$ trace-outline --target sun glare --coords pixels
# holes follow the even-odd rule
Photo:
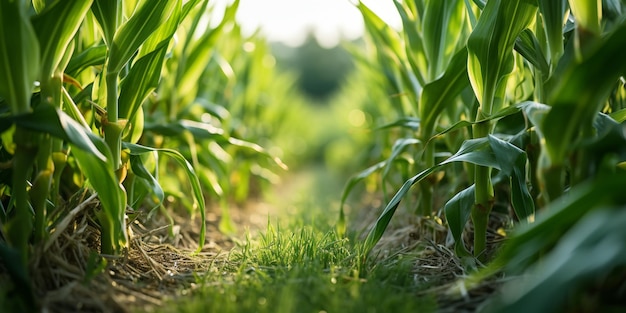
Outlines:
[[[341,39],[355,39],[362,35],[364,26],[361,15],[352,0],[241,0],[237,17],[244,32],[250,34],[258,29],[269,41],[280,41],[293,46],[301,44],[305,39],[307,34],[312,32],[323,46],[330,47],[336,45]],[[400,28],[400,20],[392,1],[371,0],[367,1],[361,1],[375,12],[394,28]],[[230,3],[232,0],[217,0],[212,2],[218,8]]]

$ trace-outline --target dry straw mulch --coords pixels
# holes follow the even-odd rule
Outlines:
[[[412,271],[407,275],[412,275],[414,280],[424,283],[428,287],[418,292],[417,296],[433,296],[438,300],[438,313],[475,312],[480,311],[494,295],[500,286],[506,281],[506,277],[496,276],[469,287],[462,282],[469,275],[468,269],[482,264],[469,265],[465,263],[455,255],[453,241],[441,213],[437,216],[425,218],[416,216],[401,206],[396,212],[389,226],[380,241],[371,253],[373,257],[381,261],[402,255],[402,258],[412,258],[414,266]],[[487,237],[487,259],[491,258],[501,243],[505,240],[504,231],[512,226],[511,217],[507,214],[492,212]],[[359,214],[353,226],[356,232],[363,234],[363,239],[367,234],[367,230],[374,224],[380,213],[376,207],[382,206],[378,200],[368,200],[373,206]],[[473,226],[469,222],[464,233],[465,246],[471,248],[473,233]]]
[[[96,197],[92,196],[84,200],[74,207],[56,226],[49,239],[35,252],[30,268],[32,283],[43,312],[116,312],[149,311],[163,304],[166,299],[177,296],[194,286],[196,276],[216,266],[221,266],[227,261],[226,254],[233,246],[232,241],[218,231],[215,218],[208,222],[206,243],[199,253],[195,253],[199,231],[198,221],[185,216],[174,216],[174,227],[164,218],[150,218],[150,225],[142,225],[139,218],[129,223],[129,245],[120,256],[98,256],[100,232],[93,214],[100,207]],[[93,264],[101,264],[103,258],[107,265],[90,277],[90,273],[94,273]],[[9,279],[5,269],[0,266],[0,278]],[[89,265],[90,258],[99,261]]]

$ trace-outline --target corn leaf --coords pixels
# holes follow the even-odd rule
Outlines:
[[[610,117],[617,121],[619,123],[626,121],[626,109],[623,109],[619,110],[610,114]]]
[[[13,124],[30,130],[48,134],[61,139],[72,144],[77,147],[88,152],[101,161],[106,162],[107,158],[101,151],[96,143],[101,143],[102,139],[74,120],[65,113],[49,105],[40,105],[31,113],[12,116],[6,116],[0,117],[0,132],[3,132]]]
[[[445,203],[444,210],[447,223],[455,241],[455,253],[459,256],[470,256],[471,254],[465,246],[462,237],[463,231],[470,217],[472,207],[474,206],[475,192],[475,187],[473,185],[458,193],[448,201]]]
[[[576,17],[577,27],[587,32],[597,35],[601,34],[602,3],[602,0],[569,0],[569,4],[573,14]]]
[[[134,182],[140,184],[144,187],[145,191],[138,193],[133,193],[132,195],[135,201],[130,201],[140,204],[144,197],[148,195],[148,191],[152,195],[156,206],[158,206],[162,204],[165,197],[165,194],[157,179],[145,166],[144,162],[143,155],[133,154],[130,157],[130,163],[132,171],[140,182]],[[130,191],[129,194],[130,197]]]
[[[549,75],[550,69],[549,65],[538,41],[533,32],[529,29],[525,29],[525,30],[521,32],[515,43],[515,50],[521,55],[545,76]]]
[[[561,164],[572,147],[581,135],[581,131],[591,129],[595,113],[599,112],[610,92],[621,75],[626,72],[626,62],[614,62],[621,59],[623,54],[623,48],[626,44],[626,22],[622,22],[619,26],[614,29],[582,63],[572,63],[559,79],[553,91],[549,96],[549,103],[552,107],[543,121],[539,126],[546,140],[545,145],[547,155],[552,164]]]
[[[515,279],[504,286],[506,296],[499,299],[500,301],[492,303],[492,310],[486,312],[550,312],[559,311],[570,297],[572,290],[581,290],[595,283],[598,278],[626,266],[626,250],[622,244],[626,238],[626,230],[623,226],[626,222],[626,212],[623,206],[601,208],[586,215],[562,236],[553,249],[543,257],[540,264],[536,264],[529,269],[528,279]]]
[[[393,0],[401,19],[407,43],[406,48],[406,52],[409,63],[420,85],[425,85],[426,81],[425,77],[427,76],[428,62],[424,49],[424,45],[422,36],[420,33],[421,27],[421,22],[419,12],[412,12],[409,8],[405,8],[402,3],[407,4],[407,2],[400,3],[398,0]]]
[[[126,64],[137,51],[142,44],[169,18],[175,9],[181,3],[178,1],[168,1],[161,0],[157,1],[143,1],[140,6],[127,22],[122,25],[116,32],[111,45],[109,53],[108,73],[118,73]]]
[[[76,55],[71,58],[66,68],[65,72],[71,76],[75,76],[87,68],[91,66],[99,66],[103,65],[106,59],[107,47],[104,45],[97,45],[88,48]]]
[[[447,164],[455,162],[466,162],[477,165],[499,169],[501,176],[511,177],[520,173],[525,173],[525,168],[519,168],[525,165],[526,158],[525,153],[509,143],[490,135],[488,137],[466,140],[455,154],[435,166],[422,171],[405,182],[388,203],[367,236],[364,247],[367,253],[378,243],[402,199],[409,191],[413,185],[418,183]],[[461,233],[460,224],[467,208],[462,201],[471,192],[466,189],[451,205],[450,212],[453,217],[457,233]],[[529,194],[527,188],[520,186],[513,186],[521,193],[526,193],[519,195],[518,205],[527,205],[530,207],[516,207],[516,213],[525,217],[528,212],[534,212],[534,204],[525,202],[532,199]],[[521,181],[516,175],[511,184],[525,184],[525,181]],[[518,161],[523,156],[523,165]],[[498,152],[505,155],[497,155]]]
[[[4,98],[9,105],[13,114],[24,113],[30,111],[30,101],[35,82],[40,72],[40,50],[39,43],[31,23],[27,17],[26,8],[21,1],[0,1],[0,97]]]
[[[233,21],[235,15],[234,13],[238,6],[238,0],[227,8],[221,21],[215,28],[209,31],[196,41],[192,41],[192,31],[188,35],[188,39],[184,48],[187,52],[182,62],[176,66],[183,67],[178,69],[176,80],[180,95],[190,93],[192,88],[196,87],[196,83],[205,70],[208,63],[212,57],[215,43],[224,28]],[[201,16],[199,13],[192,26],[195,29],[200,21]]]
[[[119,107],[119,117],[132,120],[137,111],[141,108],[141,105],[145,99],[158,85],[160,80],[162,67],[166,52],[165,46],[146,55],[135,62],[127,77],[125,77],[120,86]]]
[[[409,129],[413,131],[418,131],[420,126],[420,119],[415,117],[411,117],[405,116],[393,122],[382,125],[375,128],[373,129],[376,130],[383,130],[395,127],[399,127]]]
[[[548,54],[549,57],[548,62],[554,65],[557,63],[563,53],[563,26],[565,13],[568,8],[567,0],[538,0],[539,10],[543,24],[543,28],[547,42],[549,51]]]
[[[425,54],[428,60],[428,82],[435,79],[446,70],[448,64],[456,52],[456,48],[463,32],[465,16],[465,6],[463,0],[442,1],[438,0],[427,0],[425,3],[425,9],[422,26],[423,34],[423,45]]]
[[[467,71],[467,50],[463,49],[457,53],[449,64],[441,77],[436,80],[429,83],[425,86],[422,92],[419,107],[419,115],[421,118],[423,132],[428,138],[432,135],[438,119],[442,111],[455,105],[454,100],[462,90],[469,86],[469,81]]]
[[[391,152],[390,156],[387,158],[385,167],[384,167],[382,175],[383,179],[386,178],[391,168],[391,164],[393,164],[399,154],[403,152],[408,146],[420,144],[422,142],[418,139],[414,138],[400,138],[394,142]]]
[[[164,154],[172,158],[183,168],[192,187],[194,202],[200,212],[201,218],[201,228],[198,246],[196,252],[200,252],[204,245],[206,230],[206,210],[205,203],[200,183],[197,174],[192,166],[184,157],[180,152],[170,149],[162,149],[152,148],[135,144],[123,143],[123,147],[129,149],[131,155],[140,155],[146,153],[156,152]]]
[[[385,167],[387,161],[382,161],[352,176],[348,181],[346,185],[343,190],[340,203],[340,210],[343,214],[344,205],[348,197],[352,190],[358,183],[384,167]]]
[[[91,153],[81,149],[72,149],[72,154],[77,162],[82,174],[87,178],[89,183],[97,193],[103,209],[97,215],[102,228],[101,239],[101,249],[103,254],[115,254],[120,252],[121,248],[126,246],[128,238],[126,230],[125,210],[126,208],[126,192],[119,182],[112,165],[112,162],[102,160]],[[107,160],[111,160],[111,155],[106,144],[102,141],[95,142],[99,151],[105,154]]]
[[[111,47],[115,33],[118,28],[123,22],[122,0],[94,0],[91,10],[101,28],[106,45]]]
[[[561,197],[550,203],[549,207],[537,214],[535,222],[531,224],[522,224],[514,232],[493,263],[497,267],[501,267],[505,264],[509,272],[514,274],[519,273],[528,268],[543,255],[543,256],[562,239],[562,234],[566,233],[586,215],[602,207],[626,204],[626,195],[621,187],[626,183],[626,177],[623,172],[606,176],[574,186],[566,197]],[[608,224],[604,224],[594,231],[601,231]],[[588,257],[596,254],[587,254]],[[545,263],[545,257],[541,263]]]
[[[490,135],[489,139],[491,148],[495,154],[499,166],[502,174],[510,177],[509,181],[511,189],[511,202],[514,210],[517,216],[521,221],[534,214],[535,210],[534,202],[526,183],[526,168],[527,156],[525,152],[509,142],[504,141]]]
[[[517,0],[513,1],[488,1],[481,15],[475,28],[469,38],[467,43],[468,53],[468,71],[470,81],[481,107],[481,112],[487,116],[491,115],[498,108],[494,106],[496,99],[504,99],[504,94],[498,94],[498,91],[504,92],[503,85],[506,85],[506,77],[513,69],[514,63],[512,49],[519,34],[529,26],[535,16],[537,9],[536,1],[531,0]]]
[[[71,41],[74,37],[91,5],[92,1],[57,1],[50,5],[46,6],[45,10],[33,18],[32,22],[40,43],[41,55],[41,80],[47,81],[52,75],[59,65],[67,51]]]

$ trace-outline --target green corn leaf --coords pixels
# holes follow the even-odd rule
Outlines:
[[[466,140],[455,154],[435,166],[431,167],[408,179],[387,204],[385,208],[368,234],[364,245],[366,253],[370,251],[377,243],[381,238],[391,219],[402,199],[408,193],[412,186],[418,183],[431,174],[446,165],[455,162],[466,162],[476,165],[494,168],[500,170],[502,176],[510,176],[525,172],[525,168],[520,168],[518,173],[515,173],[515,169],[521,165],[517,157],[524,156],[523,166],[525,166],[525,154],[516,147],[509,143],[490,135],[488,137]],[[527,216],[528,212],[534,212],[534,205],[526,203],[530,196],[527,189],[521,186],[517,186],[521,193],[525,192],[527,194],[520,194],[521,199],[518,204],[531,206],[529,207],[520,207],[516,208],[516,212],[522,216]],[[521,180],[516,177],[511,184],[518,184]],[[495,151],[506,154],[503,156],[497,156]],[[456,209],[461,210],[460,206]],[[463,197],[468,195],[464,193]]]
[[[550,68],[547,61],[545,56],[537,39],[532,31],[527,29],[521,32],[515,43],[514,49],[521,55],[537,69],[543,74],[547,76],[550,72]]]
[[[50,5],[46,6],[45,10],[33,18],[32,22],[40,43],[42,64],[41,69],[42,80],[46,81],[51,77],[65,55],[69,52],[68,49],[70,42],[74,37],[85,17],[91,5],[92,1],[57,1]]]
[[[165,197],[165,194],[156,177],[150,173],[150,172],[144,165],[145,161],[143,156],[138,154],[134,154],[130,156],[130,163],[132,171],[137,177],[141,179],[142,183],[144,184],[154,197],[155,201],[154,201],[157,206],[162,204]],[[143,197],[141,196],[136,198],[140,201]]]
[[[205,72],[208,63],[214,55],[213,51],[215,43],[227,25],[233,21],[235,15],[235,11],[238,7],[240,1],[238,0],[227,8],[222,19],[218,25],[213,29],[204,34],[198,41],[192,41],[193,32],[189,32],[187,40],[184,49],[186,53],[182,63],[177,66],[184,67],[177,70],[177,84],[180,94],[185,94],[190,93],[192,88],[194,88],[201,75]],[[192,29],[195,29],[201,21],[201,14],[198,14],[192,25]]]
[[[487,116],[491,115],[498,108],[493,106],[497,103],[497,98],[503,100],[505,94],[498,94],[498,91],[504,92],[503,86],[506,85],[506,77],[513,69],[514,62],[512,51],[517,37],[532,22],[537,10],[537,3],[532,0],[516,0],[514,1],[488,1],[481,15],[475,28],[469,38],[467,43],[468,53],[468,71],[470,81],[481,107],[481,112]]]
[[[233,137],[229,137],[227,142],[231,145],[244,148],[249,149],[272,160],[277,165],[284,170],[288,169],[287,165],[283,163],[281,159],[269,153],[266,149],[259,145],[251,142],[239,139]]]
[[[416,117],[412,117],[404,116],[406,117],[402,117],[397,120],[393,122],[376,127],[374,130],[383,130],[395,127],[399,127],[409,129],[413,131],[418,131],[420,126],[420,119]]]
[[[617,26],[581,63],[572,63],[559,79],[553,91],[548,97],[548,102],[552,107],[542,124],[542,128],[546,141],[546,151],[551,163],[558,164],[564,160],[580,134],[581,129],[590,129],[596,112],[600,110],[618,78],[626,72],[626,62],[614,62],[622,58],[623,49],[626,45],[626,21]]]
[[[401,42],[398,35],[391,30],[389,26],[368,7],[360,1],[357,6],[361,13],[364,19],[365,25],[369,33],[375,36],[374,40],[380,41],[383,47],[390,50],[394,55],[402,55],[402,51]]]
[[[545,152],[549,158],[551,164],[562,164],[570,150],[579,138],[582,131],[591,129],[595,113],[599,112],[618,79],[626,70],[626,62],[614,62],[621,59],[623,54],[623,49],[626,45],[626,22],[622,22],[593,50],[583,62],[570,64],[560,77],[553,91],[548,98],[548,102],[552,107],[540,126],[545,138]]]
[[[120,86],[119,107],[119,117],[122,118],[132,120],[137,111],[141,109],[141,105],[150,93],[157,88],[161,77],[161,71],[166,52],[167,47],[163,47],[146,55],[134,63],[127,77],[125,77]]]
[[[13,114],[25,113],[30,110],[30,101],[35,82],[40,72],[40,50],[39,43],[31,23],[27,15],[26,8],[21,1],[0,1],[0,82],[0,97],[4,98],[9,105]]]
[[[609,113],[610,117],[617,121],[619,123],[626,121],[626,109],[622,109],[620,110],[619,110],[610,114]]]
[[[167,21],[160,25],[141,46],[139,52],[135,58],[140,59],[154,51],[161,49],[166,50],[182,20],[181,11],[181,5],[180,0],[175,0],[176,4],[173,9],[173,11]]]
[[[77,149],[72,149],[72,153],[79,167],[82,174],[87,178],[89,183],[97,193],[103,209],[97,214],[100,225],[102,227],[101,242],[101,249],[103,254],[116,254],[120,252],[121,248],[126,246],[128,238],[126,230],[125,212],[126,206],[126,192],[119,182],[112,165],[111,161],[104,161],[92,153],[88,152],[77,147]],[[96,144],[101,153],[105,155],[107,160],[112,159],[107,145],[102,141],[97,141]]]
[[[586,215],[562,236],[551,251],[543,256],[542,260],[529,268],[527,279],[515,279],[504,286],[503,291],[506,296],[499,299],[487,312],[511,312],[515,313],[530,312],[555,312],[571,306],[569,298],[574,291],[583,290],[596,283],[597,279],[622,268],[626,265],[626,250],[622,244],[626,238],[626,231],[623,226],[626,221],[626,212],[623,206],[601,208]]]
[[[72,57],[69,62],[66,68],[66,73],[71,76],[75,76],[87,68],[91,66],[102,66],[105,62],[106,58],[107,48],[105,45],[97,45],[88,48],[84,50],[77,55]]]
[[[597,35],[601,35],[602,4],[602,0],[569,0],[569,4],[573,14],[576,18],[576,22],[579,29],[581,29],[585,32],[591,33]]]
[[[368,253],[378,242],[382,236],[401,201],[411,188],[415,184],[421,181],[446,164],[458,161],[471,161],[480,162],[486,164],[495,164],[495,157],[483,154],[477,151],[488,149],[489,145],[486,138],[479,138],[465,141],[459,151],[454,155],[443,162],[433,167],[426,169],[407,180],[388,203],[370,231],[364,244],[365,252]],[[374,166],[369,169],[372,172],[376,171]],[[380,162],[381,166],[384,166],[384,162]],[[360,174],[367,174],[367,172],[363,172]],[[364,175],[360,175],[356,177],[359,177]]]
[[[177,85],[180,94],[185,94],[190,93],[192,89],[197,87],[197,82],[205,70],[209,62],[214,55],[213,53],[214,45],[217,40],[220,33],[219,29],[214,29],[200,39],[190,50],[183,64],[177,65],[185,67],[179,70],[179,76],[177,80]]]
[[[31,113],[19,115],[11,117],[6,116],[0,117],[0,132],[3,132],[13,124],[27,129],[52,135],[53,136],[62,139],[91,154],[102,162],[106,162],[107,158],[96,145],[103,142],[101,138],[74,120],[65,113],[49,105],[40,105]]]
[[[626,184],[626,175],[619,173],[580,184],[572,188],[567,196],[561,197],[550,203],[549,207],[537,214],[535,222],[530,224],[522,224],[514,231],[506,245],[505,244],[494,262],[498,264],[505,264],[514,274],[526,268],[559,240],[564,233],[591,211],[600,207],[626,203],[626,195],[621,187]]]
[[[146,122],[144,128],[146,131],[150,131],[156,134],[170,137],[181,136],[186,131],[190,131],[196,139],[208,139],[215,140],[219,142],[225,142],[227,139],[223,129],[214,126],[206,123],[202,123],[188,120],[179,120],[179,121],[167,124],[163,123],[158,123]]]
[[[388,202],[383,211],[375,223],[374,226],[369,232],[364,243],[364,253],[367,255],[378,242],[382,236],[401,201],[411,188],[415,184],[419,182],[438,169],[442,166],[440,165],[426,169],[405,182],[389,202]]]
[[[420,33],[421,27],[421,20],[418,12],[411,12],[410,9],[404,7],[403,4],[408,4],[411,2],[401,2],[394,0],[394,3],[401,18],[406,39],[408,43],[406,46],[406,52],[409,63],[416,78],[420,85],[425,85],[426,81],[425,77],[429,74],[425,72],[428,67],[428,63],[426,55],[424,51],[424,45],[422,37]]]
[[[449,158],[439,164],[442,165],[453,162],[468,162],[476,165],[494,167],[500,170],[496,155],[491,151],[488,137],[482,137],[484,138],[470,139],[463,142],[463,143],[457,152]]]
[[[208,1],[210,0],[189,0],[191,1],[187,1],[183,6],[182,11],[181,20],[185,18],[197,5],[200,1],[203,1],[203,5],[200,7],[206,7],[206,3],[210,2]]]
[[[101,28],[106,45],[111,47],[115,33],[119,26],[123,21],[122,0],[94,0],[91,10]]]
[[[120,27],[116,32],[109,50],[108,73],[119,73],[120,71],[137,51],[142,44],[163,24],[167,22],[176,7],[180,5],[180,1],[166,1],[160,0],[158,1],[143,1],[129,20]]]
[[[441,0],[427,0],[425,3],[425,9],[422,26],[423,34],[423,43],[424,51],[428,60],[428,81],[432,81],[445,71],[448,64],[456,52],[456,48],[459,44],[463,31],[465,16],[465,6],[463,0],[439,1]]]
[[[496,121],[500,119],[517,113],[526,108],[535,104],[534,102],[526,101],[513,106],[510,106],[502,109],[487,118],[477,120],[473,122],[465,120],[462,120],[457,122],[433,136],[427,141],[426,145],[430,144],[433,140],[451,132],[469,127],[473,125],[487,121]]]
[[[511,193],[512,204],[518,218],[522,220],[534,214],[535,208],[533,199],[528,189],[526,182],[526,167],[527,157],[525,152],[508,142],[499,139],[493,136],[488,136],[489,140],[490,146],[496,157],[498,166],[502,174],[510,177]]]
[[[567,0],[538,0],[539,10],[543,23],[543,28],[547,42],[549,51],[548,54],[549,57],[548,62],[554,66],[555,66],[563,53],[563,27],[565,14],[568,7]]]
[[[140,155],[146,153],[156,152],[164,154],[172,158],[183,168],[192,187],[194,202],[196,204],[201,216],[201,228],[198,247],[196,252],[200,252],[204,245],[206,230],[206,212],[205,203],[199,179],[193,167],[184,157],[180,152],[170,149],[162,149],[152,148],[135,144],[123,143],[123,147],[130,150],[130,155]]]
[[[8,117],[0,118],[0,125],[10,125],[14,123],[25,129],[49,134],[68,142],[72,148],[72,154],[76,160],[82,173],[89,180],[91,185],[99,195],[103,208],[102,212],[98,215],[103,231],[102,237],[103,241],[103,253],[114,253],[126,243],[126,239],[124,215],[125,203],[125,193],[118,181],[110,164],[111,154],[102,138],[96,135],[60,110],[49,105],[40,105],[32,113]]]
[[[447,223],[455,241],[455,251],[458,256],[470,256],[471,254],[465,246],[462,238],[462,234],[465,227],[470,218],[471,210],[474,205],[474,185],[473,185],[458,193],[445,204],[444,210]]]
[[[442,111],[455,105],[455,99],[462,90],[469,86],[469,81],[467,71],[467,50],[463,49],[454,56],[442,76],[436,80],[427,84],[422,91],[419,107],[419,115],[422,119],[423,134],[428,138],[432,135],[438,119]]]
[[[249,149],[272,160],[280,167],[286,170],[287,166],[277,157],[268,152],[266,149],[257,144],[233,137],[228,137],[224,134],[224,130],[208,124],[189,120],[180,120],[174,123],[164,124],[146,123],[145,128],[143,129],[165,136],[173,137],[176,136],[182,138],[186,132],[190,132],[193,138],[203,140],[213,140],[219,143],[232,145],[233,146]]]
[[[348,197],[352,190],[357,184],[377,171],[381,169],[386,166],[386,161],[382,161],[352,176],[348,181],[346,185],[343,190],[340,203],[340,210],[343,214],[344,205]]]
[[[383,179],[386,178],[391,168],[391,164],[393,164],[399,154],[403,152],[408,146],[420,144],[422,142],[418,139],[414,138],[400,138],[394,142],[391,152],[390,156],[387,158],[385,167],[384,167],[382,175]]]

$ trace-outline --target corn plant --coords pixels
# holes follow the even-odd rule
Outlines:
[[[215,119],[183,120],[188,116],[209,112],[222,116],[230,114],[225,107],[198,104],[230,100],[218,83],[210,80],[219,70],[211,66],[211,61],[225,69],[231,67],[226,60],[217,56],[216,39],[226,31],[223,26],[232,22],[238,1],[229,7],[220,26],[196,31],[208,11],[208,1],[46,1],[7,1],[0,1],[0,161],[1,232],[0,253],[16,285],[29,296],[28,262],[33,253],[42,251],[54,237],[55,226],[68,211],[66,207],[69,199],[84,189],[96,193],[101,204],[92,212],[97,218],[101,233],[100,253],[107,255],[117,254],[127,247],[127,214],[137,215],[142,209],[163,206],[171,192],[172,183],[163,177],[185,182],[190,187],[192,196],[183,196],[192,214],[200,213],[201,231],[197,250],[203,249],[205,237],[205,191],[220,188],[215,180],[205,178],[220,172],[209,163],[199,168],[200,158],[195,141],[212,142],[205,151],[223,151],[213,156],[214,160],[236,151],[225,151],[226,146],[236,146],[246,150],[249,159],[270,155],[259,145],[230,134]],[[205,77],[205,83],[189,91],[201,77]],[[173,41],[175,35],[186,39],[179,43]],[[283,165],[277,158],[270,157],[270,161]],[[183,140],[162,140],[164,136]],[[225,177],[237,169],[228,168]]]
[[[616,152],[618,156],[606,162],[623,162],[619,149],[604,149],[600,155],[590,152],[591,142],[606,142],[608,124],[623,121],[623,61],[610,67],[609,63],[619,59],[617,46],[622,45],[623,33],[619,31],[623,4],[615,1],[560,1],[418,1],[395,2],[403,22],[403,31],[395,33],[360,2],[357,6],[361,11],[387,81],[414,109],[409,114],[389,123],[393,126],[413,126],[414,136],[403,141],[420,144],[415,163],[418,174],[407,180],[388,203],[365,240],[366,253],[378,242],[403,198],[409,194],[412,186],[418,183],[423,216],[432,214],[432,187],[440,183],[441,175],[435,175],[453,163],[464,162],[467,180],[444,179],[455,190],[464,183],[470,184],[456,194],[438,194],[448,199],[442,209],[455,242],[455,250],[460,257],[470,255],[461,238],[466,224],[471,219],[474,228],[473,257],[485,261],[487,223],[494,204],[494,185],[505,185],[510,192],[510,202],[517,219],[523,223],[533,220],[536,206],[542,207],[559,197],[571,187],[597,175],[597,166],[588,165]],[[357,182],[392,163],[396,155],[354,176],[344,191],[341,204]],[[444,154],[450,155],[437,163],[433,156]],[[512,124],[499,122],[506,118],[522,121]],[[602,19],[602,12],[610,13],[611,18]],[[458,142],[459,133],[468,139]],[[593,85],[588,77],[598,77]],[[597,115],[603,111],[612,115]]]
[[[275,99],[259,93],[274,90],[276,94],[284,93],[282,82],[273,72],[273,64],[266,61],[269,56],[266,44],[253,36],[249,39],[243,36],[234,18],[240,1],[236,1],[227,7],[221,20],[214,26],[200,24],[206,12],[210,13],[214,11],[206,1],[192,13],[194,18],[183,24],[185,31],[180,34],[177,44],[166,64],[156,96],[149,99],[145,116],[144,133],[141,142],[147,145],[178,150],[189,159],[197,172],[201,186],[217,199],[221,208],[220,229],[226,232],[233,232],[233,226],[229,217],[229,207],[232,201],[243,202],[251,195],[250,186],[255,177],[273,176],[274,168],[286,168],[281,160],[256,143],[263,141],[269,143],[274,134],[259,128],[265,124],[259,122],[259,117],[276,126],[272,131],[279,132],[280,116],[273,117],[267,114],[284,112],[271,103],[264,103],[265,99]],[[166,194],[172,196],[191,211],[193,207],[184,191],[186,186],[180,184],[180,179],[173,175],[164,175],[162,179]],[[167,162],[160,162],[159,168],[168,168]],[[224,29],[231,29],[225,37]]]

